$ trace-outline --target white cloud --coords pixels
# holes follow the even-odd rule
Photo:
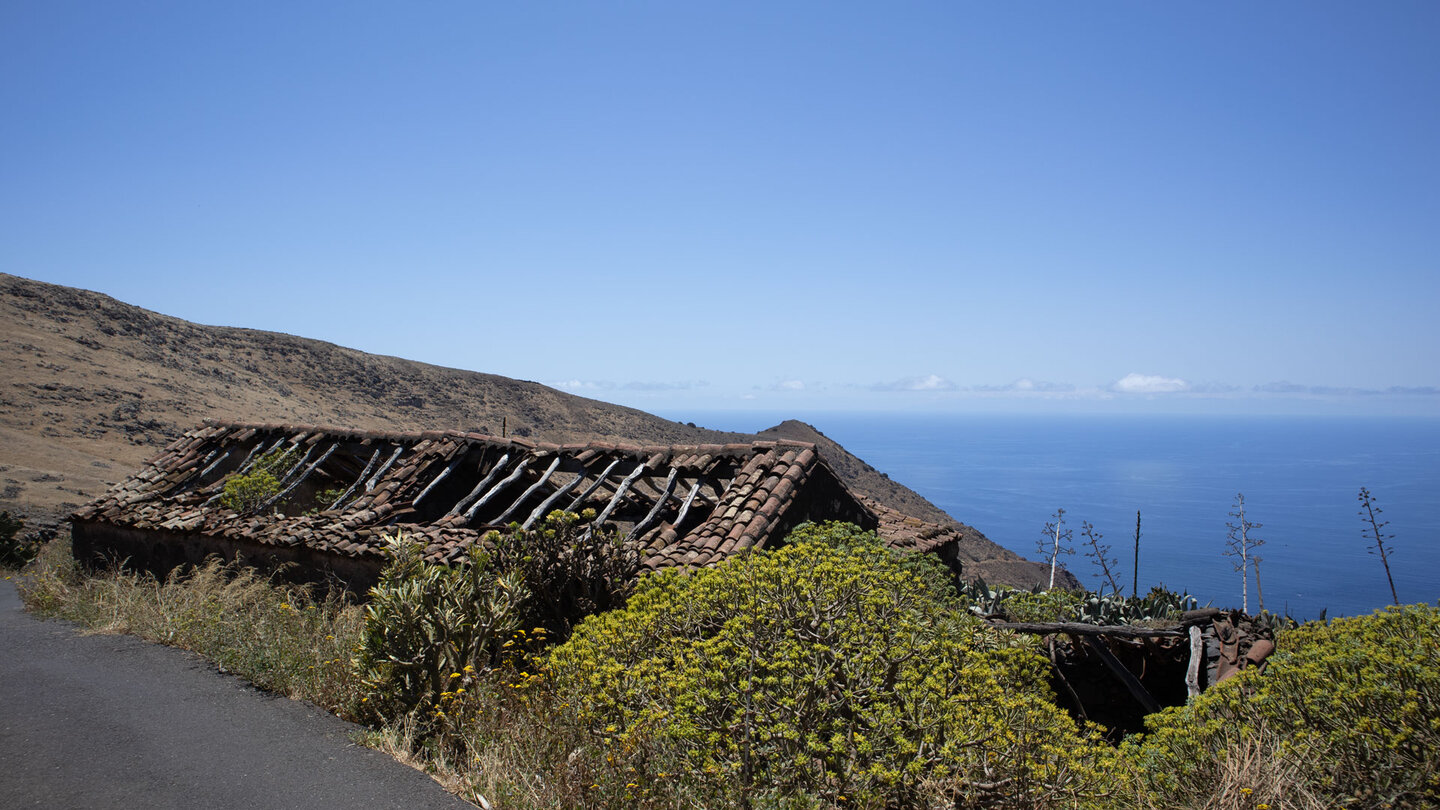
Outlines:
[[[1146,375],[1132,372],[1114,383],[1110,389],[1120,393],[1143,394],[1170,393],[1184,392],[1190,389],[1189,383],[1182,379],[1165,377],[1157,375]]]
[[[922,377],[912,377],[885,383],[878,383],[869,387],[873,390],[882,391],[954,391],[959,389],[954,382],[934,374],[930,374]]]
[[[1066,383],[1056,383],[1045,381],[1039,381],[1028,378],[1021,378],[1009,384],[1002,386],[984,386],[977,389],[986,392],[1016,393],[1025,394],[1063,394],[1070,393],[1076,390],[1074,385]]]
[[[554,382],[550,383],[551,387],[559,389],[572,391],[583,390],[607,390],[615,387],[614,382],[602,381],[591,381],[585,380],[573,379],[571,380]]]
[[[778,383],[774,386],[777,390],[798,391],[804,390],[806,386],[804,382],[800,380],[786,380]]]
[[[625,383],[622,387],[628,390],[647,391],[659,391],[688,390],[709,385],[703,381],[658,382],[654,381],[633,381]]]

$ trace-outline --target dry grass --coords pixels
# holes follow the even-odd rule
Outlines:
[[[37,614],[77,622],[92,632],[132,634],[148,640],[196,652],[263,689],[310,702],[350,718],[361,695],[351,659],[360,635],[361,610],[337,598],[317,599],[307,590],[280,586],[244,567],[213,560],[202,566],[161,580],[117,568],[92,576],[77,567],[65,542],[50,542],[18,577],[18,589],[28,608]]]
[[[1191,810],[1325,810],[1333,805],[1307,788],[1306,771],[1323,766],[1319,763],[1301,761],[1282,753],[1279,741],[1271,732],[1262,729],[1258,734],[1246,734],[1234,739],[1220,752],[1212,767],[1205,770],[1206,779],[1193,781],[1184,796],[1170,796],[1164,806],[1168,808],[1181,807]]]

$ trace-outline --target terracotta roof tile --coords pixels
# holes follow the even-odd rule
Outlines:
[[[176,439],[136,473],[75,513],[75,520],[119,528],[189,532],[203,529],[204,537],[239,538],[282,547],[304,546],[320,553],[382,561],[384,534],[405,529],[426,542],[426,558],[454,561],[481,542],[485,521],[507,509],[520,521],[567,482],[575,482],[552,508],[559,508],[589,489],[591,493],[579,507],[603,511],[636,461],[647,465],[610,516],[620,527],[638,524],[653,510],[672,468],[681,473],[658,520],[638,538],[646,568],[712,564],[738,551],[783,540],[774,534],[801,519],[784,517],[813,476],[823,476],[829,491],[852,502],[850,513],[878,528],[891,544],[929,551],[955,538],[938,527],[908,525],[893,512],[850,495],[812,445],[788,441],[666,447],[599,443],[554,445],[459,432],[393,433],[339,430],[312,426],[211,422]],[[301,478],[322,469],[323,481],[352,487],[353,491],[339,507],[276,504],[297,513],[316,507],[326,510],[309,516],[239,515],[221,506],[216,496],[237,465],[212,465],[225,451],[243,457],[277,442],[314,448],[310,459],[293,474]],[[478,488],[496,492],[476,492],[474,502],[485,506],[471,521],[455,509],[464,494]],[[671,524],[694,483],[702,484],[685,520],[686,532]],[[487,485],[482,480],[505,453],[510,455],[506,470]],[[453,464],[452,472],[415,507],[411,502]],[[373,459],[374,488],[367,491],[359,472]],[[527,465],[511,487],[497,489],[523,462]],[[565,473],[543,478],[557,454]],[[600,486],[595,479],[617,459],[623,460]],[[314,497],[294,479],[298,497]],[[394,463],[391,447],[403,449]]]

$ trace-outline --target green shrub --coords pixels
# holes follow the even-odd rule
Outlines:
[[[547,661],[554,689],[619,756],[657,743],[688,751],[692,772],[742,791],[747,802],[768,789],[781,796],[865,805],[929,803],[1015,807],[1101,805],[1116,786],[1115,753],[1050,702],[1044,662],[1031,643],[993,630],[961,611],[952,591],[939,590],[875,537],[841,524],[802,527],[781,550],[750,554],[692,574],[667,572],[645,578],[626,609],[591,617]],[[636,761],[638,786],[656,777]]]
[[[231,476],[225,483],[220,499],[221,505],[240,514],[246,514],[258,509],[281,491],[280,477],[294,461],[294,450],[288,449],[283,451],[273,450],[261,456],[247,473]]]
[[[513,572],[525,586],[527,596],[522,605],[523,626],[544,628],[557,638],[567,637],[572,626],[586,616],[622,606],[632,590],[639,565],[639,554],[618,535],[590,527],[594,511],[577,514],[557,510],[549,514],[534,529],[524,529],[512,522],[504,531],[491,531],[484,537],[493,565],[499,569]]]
[[[445,708],[455,695],[472,686],[481,672],[491,669],[506,641],[520,628],[521,606],[529,595],[517,574],[496,572],[484,555],[464,565],[443,565],[424,561],[422,545],[401,534],[387,538],[390,558],[363,611],[365,617],[358,668],[366,688],[368,713],[379,719],[394,719],[414,714],[423,727],[421,736],[439,721],[446,721]]]
[[[0,511],[0,567],[16,568],[24,565],[32,559],[38,550],[37,544],[28,541],[19,535],[24,527],[24,521],[11,515],[8,511]]]
[[[1433,807],[1440,803],[1440,607],[1416,605],[1390,608],[1365,616],[1310,623],[1282,635],[1263,675],[1252,670],[1210,689],[1185,707],[1170,708],[1150,719],[1151,734],[1127,747],[1127,753],[1147,774],[1155,791],[1175,804],[1202,802],[1215,783],[1225,752],[1259,742],[1292,767],[1306,791],[1322,797],[1332,806],[1385,807]]]

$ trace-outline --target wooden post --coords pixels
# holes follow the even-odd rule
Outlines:
[[[1190,651],[1186,677],[1188,697],[1193,698],[1197,697],[1201,692],[1199,681],[1200,667],[1204,659],[1204,647],[1201,629],[1196,625],[1191,625],[1188,629],[1190,645]]]

